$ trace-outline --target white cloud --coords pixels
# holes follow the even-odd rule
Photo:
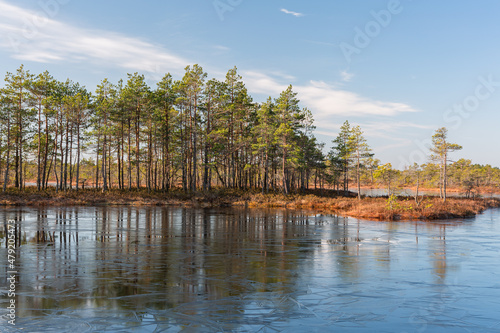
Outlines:
[[[273,71],[269,73],[276,77],[282,79],[287,81],[285,82],[292,82],[296,80],[297,79],[293,76],[285,73],[283,73],[279,71]]]
[[[367,136],[380,138],[389,140],[394,141],[401,141],[402,139],[401,133],[409,133],[411,129],[422,130],[428,130],[434,128],[433,126],[418,124],[410,122],[404,121],[392,120],[394,121],[376,121],[364,123],[360,125]]]
[[[402,113],[418,111],[405,103],[387,102],[375,100],[363,97],[356,93],[340,89],[321,81],[311,81],[306,85],[293,85],[294,91],[298,93],[298,97],[303,105],[311,109],[314,113],[316,120],[328,120],[331,116],[393,116]],[[257,71],[243,71],[242,74],[247,87],[250,92],[277,95],[287,88],[288,84],[284,84],[274,77]]]
[[[414,123],[405,121],[398,121],[396,122],[371,122],[364,125],[368,128],[376,129],[380,129],[389,132],[394,132],[400,129],[405,128],[426,129],[431,130],[435,128],[436,127],[432,125],[428,125],[418,124]]]
[[[40,62],[58,62],[81,63],[105,67],[118,67],[133,71],[144,72],[158,80],[166,71],[182,75],[184,67],[192,62],[175,55],[163,47],[137,38],[107,31],[82,29],[63,22],[56,21],[57,11],[50,13],[29,11],[0,0],[0,47],[7,51],[16,59]],[[341,116],[343,118],[358,116],[392,116],[417,110],[404,103],[388,102],[370,99],[325,83],[312,81],[307,84],[293,86],[303,104],[313,111],[318,127],[326,128]],[[250,92],[277,97],[296,78],[279,72],[267,74],[257,71],[242,71],[244,80]],[[342,72],[344,80],[352,78],[352,73]],[[282,9],[285,13],[297,16],[302,14]],[[216,45],[214,49],[225,50],[226,46]]]
[[[311,109],[315,111],[315,117],[319,120],[327,120],[332,116],[336,116],[340,115],[349,117],[374,115],[379,116],[393,116],[401,113],[417,111],[407,104],[381,101],[366,98],[350,91],[342,90],[322,82],[315,82],[311,81],[309,85],[295,87],[301,101]]]
[[[221,45],[214,45],[213,48],[219,51],[227,52],[231,50],[229,47]]]
[[[429,129],[434,127],[425,125],[421,125],[402,121],[384,121],[361,123],[349,121],[353,127],[354,126],[359,125],[362,129],[365,135],[374,138],[386,139],[392,141],[401,141],[401,137],[400,134],[411,129]],[[317,133],[327,136],[336,137],[342,124],[347,119],[336,117],[337,122],[329,121],[324,121],[315,123],[318,127]]]
[[[349,82],[354,76],[354,74],[353,73],[349,73],[347,70],[344,70],[340,72],[341,76],[341,77],[344,82]]]
[[[107,31],[82,29],[54,20],[57,15],[57,10],[34,12],[12,5],[0,0],[0,37],[0,47],[10,52],[13,58],[26,61],[43,62],[65,61],[70,62],[88,62],[99,65],[121,67],[129,70],[147,72],[165,71],[180,72],[190,62],[171,53],[162,47],[137,38],[128,37],[124,35]]]
[[[290,11],[286,9],[282,8],[284,9],[279,10],[282,12],[286,14],[292,15],[296,17],[300,17],[305,15],[304,14],[296,12]]]
[[[356,93],[344,90],[321,81],[310,81],[307,85],[294,85],[293,90],[298,93],[298,97],[302,105],[307,107],[312,111],[317,129],[316,133],[329,136],[336,136],[342,122],[346,119],[353,121],[352,117],[361,117],[369,122],[360,125],[368,136],[390,139],[394,139],[389,133],[401,131],[406,128],[427,129],[431,127],[410,122],[393,119],[379,121],[372,121],[380,117],[392,117],[407,113],[417,112],[418,111],[406,103],[389,102],[366,98]],[[242,73],[245,84],[251,94],[256,93],[275,98],[288,87],[290,81],[283,82],[282,75],[274,75],[266,74],[256,71],[243,71]]]
[[[256,93],[268,95],[278,95],[287,88],[288,85],[279,83],[273,78],[265,74],[259,72],[253,71],[243,71],[242,73],[243,79],[248,90],[252,93]]]
[[[397,143],[374,147],[374,150],[376,154],[381,153],[387,151],[392,151],[395,149],[402,148],[411,147],[413,143],[413,141],[409,139],[399,139]]]

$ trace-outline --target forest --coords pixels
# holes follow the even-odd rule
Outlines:
[[[279,95],[257,104],[249,94],[236,66],[228,71],[224,81],[209,78],[199,65],[186,66],[184,77],[175,80],[169,73],[153,87],[148,86],[145,76],[135,73],[115,83],[103,79],[93,93],[72,80],[58,81],[47,72],[32,74],[22,66],[13,73],[6,73],[4,86],[0,90],[0,172],[3,191],[10,187],[22,190],[27,186],[35,186],[40,191],[52,186],[61,191],[97,188],[106,191],[112,188],[127,190],[145,188],[150,191],[168,191],[173,188],[179,188],[186,192],[209,191],[213,188],[259,189],[263,192],[299,193],[307,189],[328,188],[347,193],[350,184],[360,186],[387,187],[389,192],[401,186],[420,186],[439,189],[446,194],[446,186],[457,188],[469,195],[477,194],[479,188],[499,189],[500,183],[500,168],[474,164],[469,160],[450,161],[448,153],[462,147],[446,142],[446,128],[437,129],[428,164],[408,166],[405,170],[395,170],[389,163],[383,164],[374,157],[360,127],[345,121],[330,148],[317,141],[313,134],[315,128],[311,110],[299,106],[299,100],[291,85]]]

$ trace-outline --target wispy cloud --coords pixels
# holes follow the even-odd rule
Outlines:
[[[366,134],[372,137],[375,137],[397,142],[403,139],[400,133],[405,133],[409,134],[415,130],[429,130],[435,127],[433,126],[418,124],[412,122],[397,120],[396,119],[392,121],[371,121],[361,124],[360,124]]]
[[[55,20],[55,15],[49,15],[28,10],[12,5],[0,0],[0,37],[0,47],[5,51],[10,52],[13,58],[26,61],[43,62],[65,61],[70,62],[86,62],[99,65],[125,68],[129,70],[146,72],[165,71],[179,72],[190,62],[173,54],[161,46],[139,39],[108,31],[83,29]]]
[[[227,52],[231,50],[229,47],[221,45],[215,45],[212,47],[216,50],[220,51]]]
[[[407,113],[411,113],[419,111],[404,103],[376,100],[364,97],[356,93],[341,89],[324,82],[311,81],[305,85],[294,85],[293,89],[297,93],[302,105],[307,106],[313,113],[318,130],[327,133],[335,133],[345,119],[356,117],[369,117],[365,120],[375,119],[370,117],[392,117]],[[249,92],[269,95],[276,97],[287,88],[289,81],[285,81],[280,77],[262,73],[258,71],[243,71],[242,74]],[[362,126],[371,136],[382,136],[393,130],[407,127],[416,128],[428,128],[423,125],[417,125],[410,122],[390,121],[371,122]]]
[[[291,83],[294,82],[296,79],[297,78],[293,76],[279,71],[274,71],[270,72],[270,74],[277,78],[279,78],[283,80],[287,80],[285,81]]]
[[[349,82],[354,76],[354,74],[353,73],[349,73],[347,70],[344,70],[340,72],[341,76],[341,77],[344,82]]]
[[[286,14],[292,15],[296,17],[300,17],[304,16],[304,14],[296,12],[290,11],[286,9],[282,8],[280,11]]]
[[[404,121],[390,122],[392,123],[382,122],[378,121],[380,122],[371,122],[366,124],[367,127],[371,127],[373,129],[381,129],[388,132],[396,132],[401,129],[406,128],[422,129],[431,130],[435,128],[435,126],[433,125],[418,124],[413,122]]]
[[[183,67],[193,63],[176,55],[164,47],[136,38],[108,31],[83,29],[56,20],[56,16],[49,16],[27,10],[0,0],[0,48],[5,52],[9,52],[13,58],[37,62],[55,62],[78,63],[114,68],[124,68],[131,71],[137,71],[152,75],[156,73],[160,76],[164,73],[183,74]],[[306,84],[294,85],[294,90],[298,93],[303,105],[309,107],[313,112],[318,126],[327,129],[346,117],[365,116],[393,116],[404,113],[417,111],[407,104],[383,101],[366,98],[360,95],[323,82],[312,81]],[[266,74],[260,71],[243,71],[242,74],[250,93],[278,96],[296,78],[279,72],[273,72]],[[345,71],[341,75],[345,82],[352,78],[352,74]],[[216,45],[215,50],[227,50],[226,46]],[[285,10],[287,14],[300,15],[300,13],[295,13]],[[209,73],[218,73],[216,68]],[[27,28],[27,21],[32,25]]]
[[[328,120],[329,117],[338,115],[347,116],[366,116],[370,115],[383,116],[393,116],[402,113],[417,111],[410,106],[403,103],[380,101],[366,98],[356,93],[336,88],[323,82],[317,82],[311,81],[310,84],[303,86],[297,86],[296,89],[299,92],[300,98],[307,106],[316,111],[315,115],[318,120]]]
[[[275,78],[257,71],[243,71],[242,73],[245,84],[248,89],[251,93],[254,93],[270,95],[277,95],[281,92],[287,88],[287,85],[279,82]]]
[[[387,151],[392,151],[396,149],[402,148],[411,147],[413,143],[412,140],[408,139],[403,139],[399,138],[398,142],[396,143],[384,145],[382,146],[374,147],[374,152],[377,154]]]
[[[386,121],[375,121],[351,122],[351,125],[360,125],[365,133],[373,137],[388,138],[398,140],[401,138],[395,138],[391,135],[403,129],[409,130],[410,129],[432,129],[436,127],[434,126],[422,125],[404,121],[400,121],[396,120],[390,121],[384,120]],[[341,117],[337,117],[337,122],[333,122],[323,123],[320,124],[321,128],[327,130],[333,130],[338,132],[339,128],[346,119]]]
[[[370,141],[375,140],[378,144],[372,147],[376,156],[381,153],[388,152],[393,152],[396,150],[403,151],[407,148],[411,147],[414,143],[410,136],[405,136],[405,133],[410,133],[416,130],[434,128],[433,126],[423,125],[394,119],[394,120],[360,122],[350,122],[353,126],[357,125],[361,126],[363,132]],[[333,139],[338,135],[340,127],[346,118],[337,118],[337,122],[329,121],[316,122],[317,128],[315,134],[323,136],[323,140],[326,140],[328,146]]]
[[[294,85],[294,90],[299,94],[298,98],[314,112],[317,119],[327,119],[332,116],[364,116],[368,115],[379,116],[393,116],[401,113],[414,112],[418,111],[406,103],[388,102],[366,98],[356,93],[341,89],[321,81],[311,81],[306,85]],[[289,85],[281,82],[278,78],[256,71],[242,71],[247,86],[250,92],[270,94],[276,95],[283,91]]]

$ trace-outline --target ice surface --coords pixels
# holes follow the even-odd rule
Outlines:
[[[102,207],[86,208],[10,209],[0,212],[3,220],[16,219],[21,232],[20,244],[16,250],[17,288],[17,319],[15,327],[8,325],[5,315],[9,299],[5,293],[8,288],[5,278],[0,281],[0,332],[323,332],[332,330],[346,332],[500,332],[500,209],[490,210],[474,219],[439,222],[377,222],[331,216],[316,216],[309,212],[278,210]],[[6,275],[8,268],[5,232],[0,233],[0,270]]]

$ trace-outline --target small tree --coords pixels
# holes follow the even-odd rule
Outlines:
[[[366,162],[366,166],[369,173],[371,183],[372,187],[374,183],[374,171],[377,169],[380,164],[380,160],[372,157],[369,157]]]
[[[344,195],[348,195],[349,187],[348,183],[349,181],[348,177],[349,171],[349,162],[352,155],[352,147],[350,139],[352,132],[349,122],[346,120],[340,129],[340,132],[336,138],[332,142],[334,145],[330,153],[331,160],[335,162],[331,164],[340,166],[342,174],[344,175],[343,184]]]
[[[375,169],[374,175],[375,179],[382,181],[387,187],[389,196],[392,195],[392,190],[391,185],[394,179],[398,176],[399,172],[397,170],[393,169],[391,163],[387,163],[378,167],[376,171]]]
[[[479,178],[485,178],[479,176],[477,168],[472,164],[471,160],[461,159],[449,166],[449,179],[453,179],[454,183],[461,186],[465,192],[466,197],[469,198],[474,195],[476,185]],[[487,168],[488,166],[484,167]]]
[[[443,202],[447,201],[446,200],[447,170],[448,154],[451,152],[462,149],[462,146],[452,143],[447,142],[447,129],[444,127],[438,129],[432,137],[432,143],[433,145],[430,149],[432,153],[431,159],[435,160],[439,162],[441,167],[441,181]]]
[[[358,199],[361,199],[360,188],[360,168],[362,163],[363,163],[373,156],[370,148],[367,143],[359,126],[352,127],[350,138],[349,136],[349,145],[351,146],[352,156],[356,164],[356,176],[358,191]]]
[[[275,149],[276,141],[275,134],[277,127],[277,121],[273,110],[274,106],[270,96],[266,103],[262,104],[260,109],[257,112],[258,125],[251,130],[256,137],[256,142],[251,146],[255,155],[260,155],[262,162],[264,171],[262,187],[262,193],[268,193],[269,185],[269,162],[272,153]]]
[[[291,84],[287,89],[283,91],[274,103],[274,110],[277,123],[277,127],[274,133],[277,144],[281,151],[282,157],[281,164],[282,162],[282,186],[284,194],[289,194],[289,183],[288,170],[289,166],[296,156],[296,140],[298,132],[303,126],[303,121],[306,111],[299,108],[299,101],[296,97],[297,93],[293,92]]]
[[[416,163],[413,164],[413,165],[409,167],[408,172],[409,170],[409,175],[414,182],[415,180],[416,188],[415,194],[414,198],[417,206],[418,207],[421,202],[419,198],[419,188],[421,180],[422,169],[420,165]]]

